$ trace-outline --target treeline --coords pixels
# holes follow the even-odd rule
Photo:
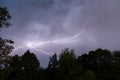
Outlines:
[[[120,51],[118,51],[112,52],[108,50],[98,49],[94,51],[90,51],[89,53],[80,55],[81,56],[76,56],[74,50],[66,49],[62,51],[61,51],[60,55],[55,54],[51,56],[48,64],[47,68],[42,68],[39,61],[35,55],[36,54],[31,53],[29,50],[25,52],[22,56],[15,55],[8,59],[7,57],[4,57],[4,62],[1,56],[0,61],[0,80],[120,80]]]

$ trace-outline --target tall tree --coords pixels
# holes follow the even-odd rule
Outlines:
[[[0,38],[0,68],[6,68],[4,67],[9,65],[8,64],[10,57],[9,55],[13,48],[13,46],[11,44],[15,43],[13,41],[8,39],[3,39],[1,36]],[[11,17],[6,7],[4,7],[0,6],[0,30],[4,27],[9,27],[11,25],[9,21],[11,18]]]
[[[50,56],[50,60],[47,68],[47,80],[49,77],[49,80],[58,80],[58,63],[57,54],[54,54],[51,58]]]
[[[22,80],[22,73],[23,75],[22,68],[23,68],[22,63],[22,58],[20,56],[16,55],[14,56],[12,56],[10,64],[11,72],[9,74],[7,79],[5,80]]]
[[[58,63],[57,54],[54,54],[51,58],[50,56],[50,60],[48,66],[49,69],[53,69],[58,68]]]
[[[22,56],[22,64],[23,76],[24,74],[23,80],[38,80],[38,76],[39,68],[40,64],[39,61],[35,55],[36,54],[31,53],[28,49]]]
[[[8,66],[9,66],[11,56],[9,55],[11,52],[13,48],[13,45],[11,44],[15,43],[13,41],[8,39],[3,39],[1,36],[0,38],[0,80],[4,80],[6,78],[4,77],[8,77],[6,76],[10,71],[10,70]],[[9,14],[9,13],[6,7],[4,7],[0,6],[0,32],[2,28],[5,27],[9,27],[11,25],[9,21],[11,17]]]
[[[77,80],[76,73],[77,75],[76,70],[76,57],[74,51],[75,50],[69,50],[68,48],[64,50],[63,50],[60,55],[59,60],[59,73],[60,75],[59,76],[60,80]]]

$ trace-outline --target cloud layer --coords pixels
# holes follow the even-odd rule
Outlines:
[[[34,46],[36,42],[37,43],[41,44],[42,43],[49,42],[49,43],[42,45],[40,45],[36,47],[37,51],[35,50],[32,51],[36,51],[37,55],[41,55],[39,54],[45,52],[51,55],[52,54],[56,52],[60,52],[60,50],[66,47],[68,47],[76,50],[77,54],[79,54],[83,52],[86,52],[92,49],[101,48],[105,48],[113,50],[115,49],[119,49],[120,45],[120,21],[120,1],[118,0],[5,0],[4,2],[3,0],[3,5],[6,5],[10,11],[10,12],[12,16],[12,21],[13,27],[12,27],[8,29],[4,29],[1,34],[6,37],[9,38],[13,39],[16,43],[15,44],[15,48],[21,47],[14,52],[20,53],[25,51],[23,49],[26,49],[30,47],[26,45],[29,43]],[[62,41],[62,45],[61,43],[52,42],[54,41],[58,41],[61,40],[65,40],[67,41]],[[70,41],[68,39],[75,36],[79,35]],[[23,48],[22,47],[23,45],[25,47]],[[34,42],[34,44],[32,43],[30,42]],[[81,33],[80,34],[80,35],[77,34]]]

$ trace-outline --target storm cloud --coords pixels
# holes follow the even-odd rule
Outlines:
[[[75,49],[77,54],[87,52],[92,49],[100,48],[104,48],[112,50],[119,49],[120,47],[120,1],[118,0],[4,0],[2,4],[3,5],[7,6],[10,13],[12,17],[11,21],[13,25],[12,27],[8,29],[4,29],[1,33],[5,38],[10,38],[15,41],[15,48],[19,48],[15,50],[13,50],[13,53],[22,53],[32,45],[33,44],[29,44],[29,46],[25,46],[27,42],[31,42],[34,41],[41,44],[34,48],[37,50],[32,49],[30,49],[38,55],[38,56],[42,54],[41,60],[45,60],[42,58],[46,56],[48,57],[54,53],[57,52],[59,53],[61,50],[67,47],[70,48]],[[46,53],[50,55],[42,55],[43,54],[41,53]]]

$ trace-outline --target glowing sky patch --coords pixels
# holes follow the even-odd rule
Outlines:
[[[48,45],[52,43],[53,44],[59,45],[60,44],[64,44],[62,45],[68,44],[77,43],[78,42],[78,38],[81,38],[82,34],[88,26],[90,23],[91,25],[91,21],[92,22],[99,16],[101,15],[99,14],[100,15],[95,15],[90,17],[82,27],[80,31],[78,31],[80,32],[72,36],[64,38],[60,38],[52,40],[42,41],[38,40],[39,35],[38,34],[40,33],[36,33],[35,35],[36,36],[31,39],[31,40],[24,42],[24,45],[18,46],[13,50],[16,51],[20,49],[25,47],[29,49],[35,50],[39,52],[39,51],[43,53],[43,54],[50,55],[49,53],[45,52],[45,51],[40,49],[40,47],[42,47],[46,45]],[[41,24],[36,23],[34,24],[35,28],[34,28],[36,32],[39,32],[39,27],[42,27],[42,29],[45,29],[46,26]],[[95,40],[91,37],[92,38],[91,41],[93,42],[94,41],[95,43]],[[80,43],[80,40],[79,41]]]
[[[77,38],[80,37],[80,36],[84,30],[85,27],[83,27],[81,31],[79,31],[81,32],[71,37],[57,40],[47,41],[42,42],[40,41],[34,41],[32,40],[28,42],[25,42],[25,45],[19,46],[16,48],[14,49],[17,50],[21,48],[26,47],[30,49],[37,50],[38,52],[39,50],[35,49],[42,46],[46,46],[44,45],[52,43],[55,44],[64,44],[69,43],[69,44],[77,41]],[[42,50],[41,49],[40,51],[42,51],[44,55],[44,52],[46,55],[46,52]]]

